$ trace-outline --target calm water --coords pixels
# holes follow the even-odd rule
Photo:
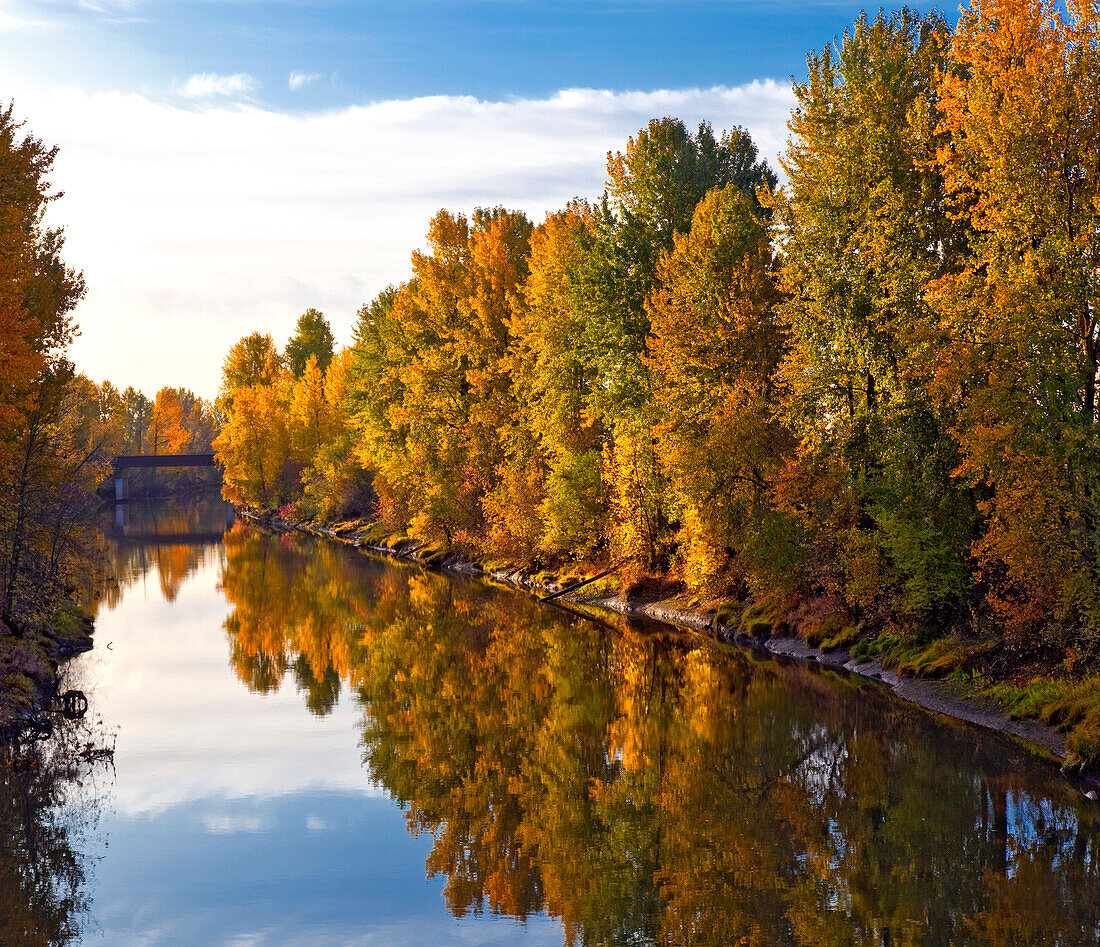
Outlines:
[[[1100,809],[1081,798],[1052,767],[995,735],[952,724],[896,702],[876,685],[835,673],[726,649],[700,638],[634,626],[606,627],[475,581],[428,574],[300,536],[271,536],[237,522],[220,541],[226,510],[210,505],[157,515],[132,510],[112,532],[115,582],[99,611],[95,650],[71,663],[68,682],[87,691],[92,709],[85,722],[61,726],[55,742],[0,771],[0,943],[33,926],[43,942],[226,944],[282,943],[453,944],[1095,944],[1100,938]],[[113,766],[99,751],[114,746]]]

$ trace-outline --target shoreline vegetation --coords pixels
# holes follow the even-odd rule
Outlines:
[[[660,587],[627,591],[614,581],[586,586],[582,594],[571,594],[570,589],[586,578],[584,572],[562,577],[516,564],[472,559],[456,549],[445,550],[403,535],[386,535],[377,522],[355,521],[328,524],[290,521],[272,512],[237,509],[242,518],[262,528],[277,532],[300,532],[409,563],[433,571],[472,575],[535,595],[542,602],[552,595],[560,606],[597,620],[608,612],[646,619],[712,636],[722,643],[765,650],[772,655],[810,662],[880,681],[901,699],[940,715],[1005,734],[1025,744],[1032,752],[1062,764],[1064,773],[1079,778],[1082,793],[1100,786],[1100,772],[1080,772],[1067,764],[1066,734],[1061,728],[1034,715],[1014,713],[1011,705],[976,678],[950,680],[928,675],[930,669],[909,667],[903,670],[891,656],[858,657],[849,645],[808,644],[802,636],[781,629],[774,635],[757,627],[754,635],[745,631],[746,619],[722,607],[728,603],[706,603],[681,594],[662,597]]]
[[[454,554],[476,563],[517,562],[531,575],[590,576],[621,561],[615,580],[626,597],[680,598],[751,638],[795,636],[811,647],[984,694],[1008,712],[1065,730],[1068,770],[1100,770],[1100,172],[1100,15],[1093,3],[973,0],[954,26],[935,13],[864,14],[830,46],[807,57],[807,78],[797,83],[782,185],[744,129],[691,131],[675,118],[654,119],[607,159],[607,189],[598,201],[574,200],[539,224],[502,207],[436,214],[406,282],[388,288],[360,310],[352,345],[337,352],[322,312],[305,311],[284,351],[259,331],[231,346],[218,405],[227,417],[216,442],[230,502],[297,521],[372,520],[379,538],[400,537],[421,547],[421,562]]]
[[[578,198],[538,223],[502,207],[436,214],[407,279],[361,307],[352,345],[337,351],[325,315],[308,309],[284,350],[259,331],[238,341],[226,356],[218,407],[227,417],[214,446],[224,465],[226,499],[295,522],[373,521],[377,539],[414,544],[426,565],[454,554],[477,564],[517,563],[531,576],[580,577],[622,563],[606,584],[630,599],[681,600],[752,639],[796,636],[805,646],[983,695],[1014,717],[1034,718],[1065,733],[1068,770],[1100,770],[1100,171],[1100,17],[1094,4],[1017,0],[971,0],[954,27],[936,13],[864,14],[830,46],[809,55],[807,79],[797,82],[782,184],[744,129],[691,131],[674,117],[656,118],[607,159],[607,189],[595,203]]]

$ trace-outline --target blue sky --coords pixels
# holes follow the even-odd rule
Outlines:
[[[759,78],[786,80],[803,72],[807,50],[820,47],[849,24],[863,7],[852,2],[782,2],[778,0],[575,0],[512,2],[505,0],[404,0],[400,2],[300,2],[97,0],[74,2],[8,3],[12,16],[59,27],[66,52],[61,74],[85,88],[156,92],[197,73],[246,74],[255,79],[257,99],[276,108],[330,108],[371,100],[446,94],[491,98],[546,96],[562,88],[583,87],[624,91],[737,85]],[[26,53],[15,58],[26,67],[57,68],[58,32],[40,28],[19,37]],[[291,72],[310,80],[290,89]]]
[[[772,163],[785,146],[791,76],[802,78],[807,51],[826,45],[858,16],[859,4],[613,0],[318,3],[127,0],[0,0],[0,102],[11,99],[33,133],[61,147],[53,179],[67,194],[50,211],[68,233],[67,259],[84,272],[90,291],[76,313],[82,331],[72,355],[87,374],[153,392],[163,385],[183,385],[209,397],[217,393],[223,352],[242,334],[261,328],[283,344],[300,312],[313,305],[329,316],[338,340],[349,342],[356,310],[388,284],[408,277],[409,252],[421,243],[427,221],[440,206],[465,213],[484,203],[522,209],[536,221],[574,196],[596,198],[602,189],[606,155],[651,118],[674,114],[690,125],[708,119],[717,130],[743,124]]]

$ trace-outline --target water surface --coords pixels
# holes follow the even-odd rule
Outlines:
[[[91,697],[93,740],[115,742],[114,769],[85,767],[36,811],[63,829],[55,842],[80,869],[68,913],[79,939],[87,943],[670,944],[1095,944],[1100,938],[1100,818],[1055,769],[998,735],[951,723],[899,702],[871,681],[728,648],[665,628],[595,623],[478,581],[434,575],[299,535],[274,536],[236,522],[219,541],[226,511],[221,506],[133,519],[113,541],[115,583],[99,611],[95,650],[75,661],[69,677]]]

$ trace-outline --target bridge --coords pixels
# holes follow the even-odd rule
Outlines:
[[[217,467],[214,453],[191,454],[118,455],[112,462],[115,482],[115,500],[126,500],[128,478],[125,472],[131,469],[140,469],[182,467]]]

